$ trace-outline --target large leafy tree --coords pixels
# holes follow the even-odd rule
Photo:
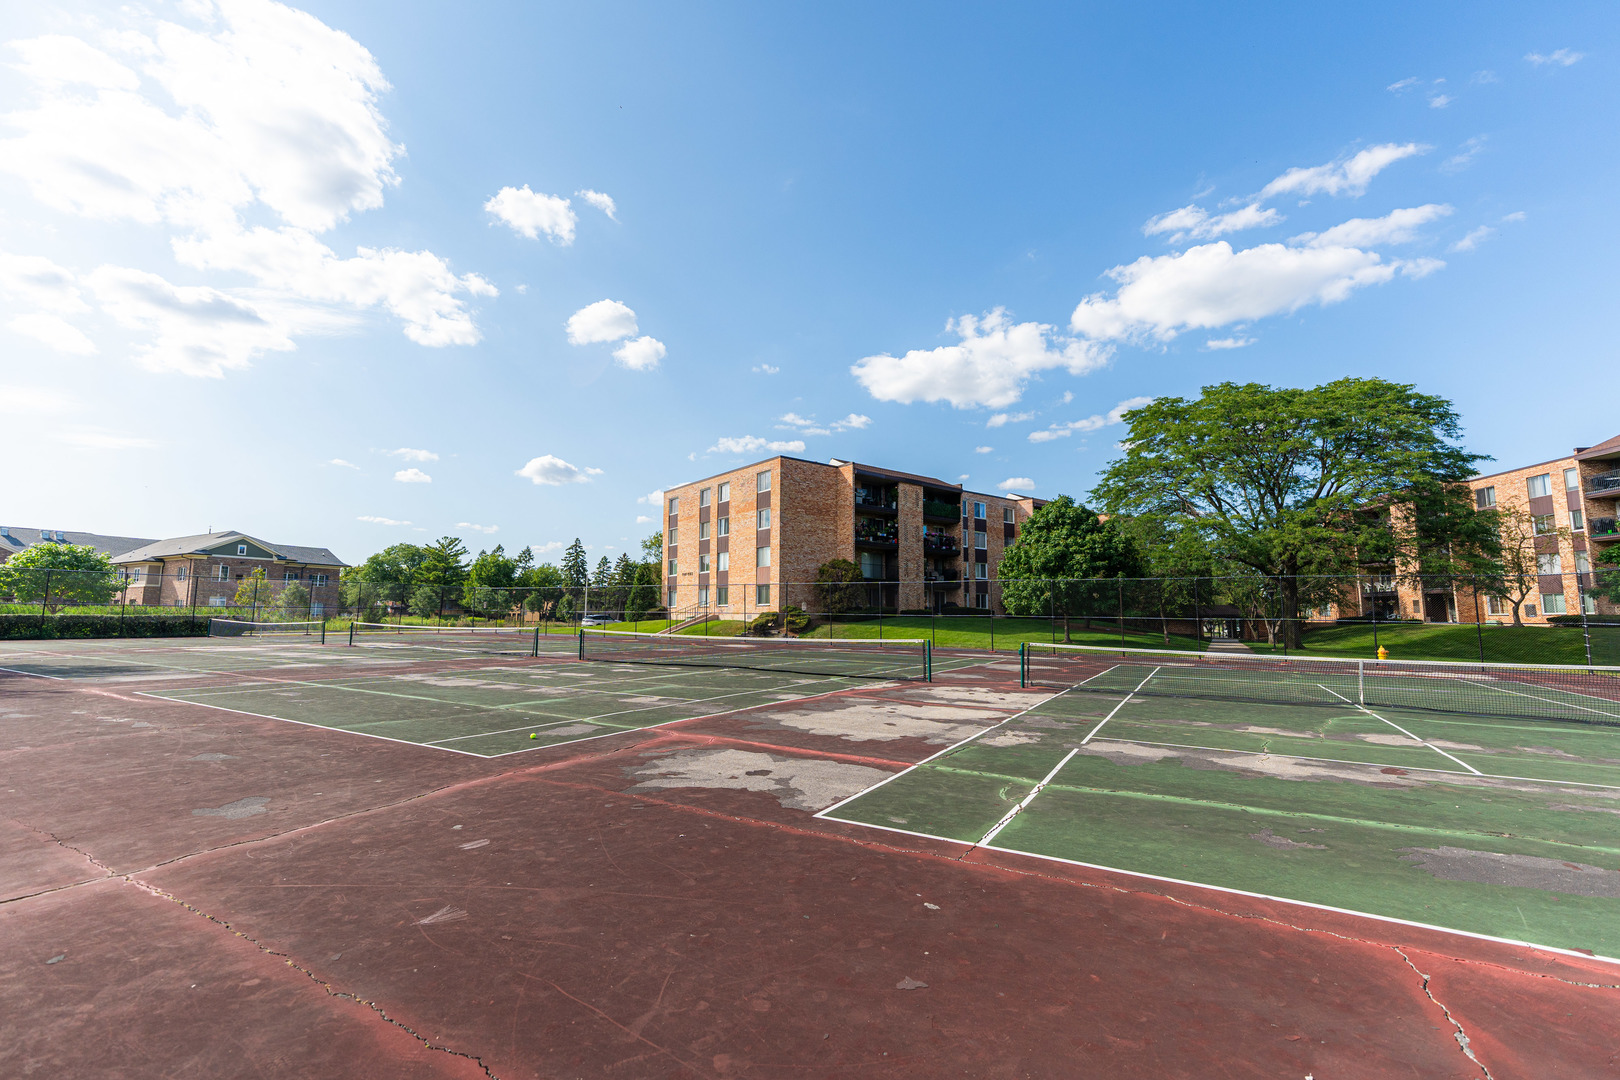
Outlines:
[[[446,536],[426,547],[424,558],[414,573],[410,604],[413,612],[424,617],[442,613],[446,603],[454,598],[456,592],[466,581],[468,552],[460,539]]]
[[[859,566],[851,560],[839,558],[827,561],[818,567],[814,590],[821,611],[831,615],[840,614],[856,609],[865,603],[865,578]]]
[[[1550,546],[1554,552],[1573,537],[1567,528],[1560,527],[1538,534],[1534,518],[1524,506],[1502,506],[1492,513],[1500,539],[1500,553],[1497,573],[1483,582],[1482,592],[1508,603],[1511,609],[1513,626],[1522,626],[1521,608],[1539,584],[1541,547]]]
[[[359,565],[344,570],[341,577],[342,599],[345,607],[364,620],[381,617],[384,602],[402,602],[409,599],[416,573],[428,556],[428,549],[415,544],[399,543],[371,555]]]
[[[469,610],[490,618],[503,617],[512,610],[512,589],[517,585],[518,569],[517,561],[506,556],[503,545],[497,544],[492,551],[481,551],[468,568],[463,594],[463,605]]]
[[[553,564],[542,563],[528,566],[520,571],[517,580],[517,585],[522,592],[524,606],[545,617],[556,617],[556,606],[564,594],[566,583],[563,573]]]
[[[42,603],[54,614],[64,605],[108,604],[122,587],[120,575],[107,556],[91,546],[51,542],[32,545],[0,564],[0,595],[10,596],[21,602]]]
[[[1122,604],[1123,578],[1143,578],[1147,568],[1139,547],[1126,531],[1064,494],[1035,510],[1022,527],[1018,541],[1007,551],[998,569],[1003,605],[1013,615],[1049,615],[1063,617],[1066,642],[1070,639],[1070,617],[1114,614]]]
[[[1385,379],[1344,378],[1309,390],[1229,383],[1206,386],[1196,400],[1167,396],[1126,414],[1125,456],[1112,463],[1093,492],[1110,514],[1159,514],[1199,535],[1212,554],[1277,581],[1278,613],[1288,645],[1300,644],[1301,583],[1309,576],[1354,573],[1363,554],[1383,545],[1398,562],[1421,557],[1422,549],[1446,546],[1464,522],[1449,513],[1427,517],[1428,532],[1390,527],[1411,514],[1416,494],[1425,485],[1454,485],[1473,473],[1481,457],[1460,448],[1458,418],[1449,401]],[[1387,513],[1367,513],[1375,505]]]

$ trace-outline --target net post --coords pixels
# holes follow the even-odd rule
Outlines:
[[[1358,675],[1358,704],[1365,706],[1365,659],[1358,659],[1357,663]]]
[[[353,620],[350,625],[348,635],[348,646],[353,648],[355,641],[355,629],[357,624],[357,620]]]
[[[540,645],[540,624],[537,623],[533,633],[533,637],[531,657],[538,657]]]
[[[933,681],[932,642],[924,642],[924,663],[925,681],[929,682]]]
[[[577,659],[581,660],[585,660],[585,630],[583,626],[577,630]]]
[[[1020,642],[1019,649],[1019,684],[1021,688],[1027,688],[1028,684],[1027,671],[1028,641]]]
[[[326,645],[326,623],[323,618],[321,625],[321,644]]]

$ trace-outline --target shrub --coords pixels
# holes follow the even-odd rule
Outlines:
[[[0,615],[0,639],[32,639],[197,636],[207,636],[209,627],[208,616],[200,614],[194,618],[189,612],[184,614],[162,615],[85,615],[67,614],[43,617],[36,615]]]

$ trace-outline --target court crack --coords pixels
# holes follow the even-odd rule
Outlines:
[[[369,1009],[385,1022],[403,1031],[422,1044],[423,1048],[471,1061],[491,1080],[500,1080],[480,1056],[437,1044],[409,1025],[389,1015],[383,1006],[377,1002],[336,988],[329,982],[295,960],[288,954],[269,947],[248,934],[236,929],[227,921],[206,912],[164,890],[139,879],[133,875],[119,875],[123,881],[148,894],[175,904],[203,919],[210,922],[252,945],[262,953],[282,960],[285,965],[301,974],[320,987],[330,997],[355,1003]]]
[[[1430,989],[1431,976],[1421,971],[1399,946],[1389,946],[1421,979],[1421,988],[1425,996],[1439,1008],[1455,1029],[1454,1037],[1462,1051],[1481,1071],[1486,1080],[1494,1080],[1490,1071],[1476,1056],[1471,1047],[1470,1041],[1463,1026],[1443,1003],[1436,999]]]

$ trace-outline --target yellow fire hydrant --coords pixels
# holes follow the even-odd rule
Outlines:
[[[1387,648],[1383,646],[1380,646],[1377,651],[1377,658],[1380,660],[1387,660],[1389,655]]]

